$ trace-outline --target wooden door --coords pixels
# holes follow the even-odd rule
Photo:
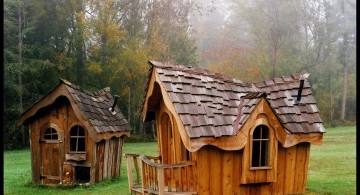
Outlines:
[[[175,151],[174,138],[174,134],[170,118],[168,114],[164,113],[162,116],[161,125],[160,124],[161,130],[160,128],[161,136],[161,141],[162,149],[161,147],[162,153],[162,163],[165,164],[172,164],[176,163],[175,160]]]
[[[60,145],[61,141],[57,131],[53,128],[47,128],[44,133],[41,140],[40,139],[41,147],[41,175],[42,183],[45,184],[59,184],[61,180],[60,181],[61,166],[60,159],[61,155],[60,150]]]

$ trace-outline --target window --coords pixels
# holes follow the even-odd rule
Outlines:
[[[253,133],[252,146],[252,160],[251,167],[265,167],[269,166],[269,141],[270,143],[269,134],[269,129],[264,125],[260,125],[255,128],[255,129]]]
[[[58,135],[56,130],[53,128],[47,128],[45,131],[44,136],[44,140],[56,140],[58,139]]]
[[[79,126],[75,126],[71,128],[70,133],[70,151],[73,152],[85,152],[85,132],[83,128]]]

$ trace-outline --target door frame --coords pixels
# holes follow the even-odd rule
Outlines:
[[[40,131],[40,137],[39,141],[40,145],[40,179],[42,184],[44,184],[44,179],[59,180],[59,184],[63,183],[62,182],[62,167],[63,151],[64,133],[62,129],[57,125],[51,122],[43,125]],[[43,156],[44,144],[58,144],[59,156],[58,155],[59,169],[59,174],[58,176],[44,175],[44,160],[43,162],[44,157]],[[45,133],[45,131],[49,128],[54,128],[57,134],[57,140],[52,140],[44,139]]]

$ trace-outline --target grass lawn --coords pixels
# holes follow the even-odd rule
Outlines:
[[[356,194],[356,130],[355,126],[347,127],[327,128],[327,132],[324,136],[323,145],[311,145],[310,164],[308,176],[306,195],[329,194],[348,194],[346,195]],[[128,187],[126,171],[126,159],[122,159],[121,176],[111,180],[104,180],[94,186],[86,187],[79,186],[65,187],[50,187],[38,186],[31,183],[30,150],[20,150],[16,151],[4,151],[4,194],[128,194]],[[123,153],[138,153],[156,156],[158,153],[156,143],[124,143]]]

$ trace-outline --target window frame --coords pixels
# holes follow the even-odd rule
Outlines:
[[[86,153],[87,137],[87,133],[85,129],[80,125],[75,125],[71,127],[69,133],[69,153],[76,154],[82,154]],[[84,142],[84,150],[79,151],[79,139],[84,139],[83,144]],[[75,137],[76,141],[76,147],[75,145],[76,151],[72,150],[72,141]],[[82,129],[84,133],[84,135],[79,135],[79,130]],[[72,135],[72,131],[75,130],[76,130],[76,135]],[[77,129],[74,129],[75,128]]]
[[[252,130],[250,140],[251,145],[250,150],[250,170],[267,170],[272,169],[272,162],[271,158],[272,152],[271,147],[273,143],[273,137],[272,132],[268,126],[264,124],[259,124]],[[266,152],[265,160],[266,160],[265,166],[253,166],[253,158],[254,144],[255,140],[256,142],[258,141],[260,142],[260,146],[259,151],[260,149],[260,154],[258,154],[258,161],[260,165],[261,163],[261,151],[262,153],[261,143],[266,142],[267,142],[267,147],[265,148]],[[254,138],[254,132],[259,129],[257,128],[260,127],[260,138]],[[267,131],[267,138],[262,138],[263,126],[264,127],[265,127]]]
[[[43,137],[42,137],[44,141],[58,141],[59,137],[57,130],[53,127],[47,127],[44,132]],[[50,135],[50,139],[45,138],[47,137],[45,136]],[[56,135],[56,138],[53,138],[54,135]],[[50,133],[46,132],[49,130],[50,130]]]
[[[57,125],[56,125],[52,123],[47,123],[43,125],[42,126],[40,129],[40,135],[39,139],[40,143],[62,143],[62,138],[60,130]],[[54,129],[57,135],[57,139],[45,139],[46,131],[49,129]],[[54,133],[53,131],[52,134]]]

